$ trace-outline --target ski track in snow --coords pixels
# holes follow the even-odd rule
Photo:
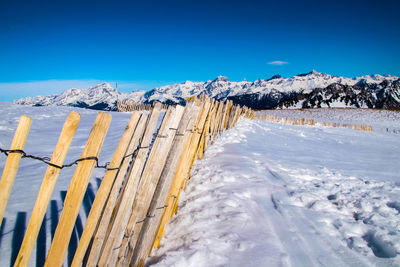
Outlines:
[[[236,127],[222,134],[207,151],[204,158],[196,162],[187,188],[180,199],[178,212],[167,227],[159,249],[154,251],[146,265],[165,266],[400,266],[400,240],[400,180],[397,169],[399,141],[398,136],[385,133],[367,132],[334,128],[282,125],[257,120],[251,121],[241,119]]]

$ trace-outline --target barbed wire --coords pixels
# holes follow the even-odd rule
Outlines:
[[[68,164],[58,165],[50,162],[51,159],[47,156],[43,157],[36,156],[28,154],[23,150],[19,149],[4,149],[0,148],[0,152],[6,155],[7,156],[12,153],[17,153],[21,154],[22,158],[29,158],[40,161],[50,166],[60,169],[71,167],[77,164],[82,161],[91,160],[95,160],[96,162],[95,168],[100,168],[108,170],[106,171],[113,170],[118,170],[121,168],[119,167],[109,168],[109,166],[110,162],[106,162],[105,164],[101,165],[100,166],[98,157],[92,156],[81,158],[78,159]],[[145,146],[147,147],[140,147],[136,148],[133,152],[129,154],[124,156],[122,160],[124,160],[129,157],[133,156],[141,149],[149,148],[149,146]]]

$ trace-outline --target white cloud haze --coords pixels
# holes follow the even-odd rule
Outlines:
[[[104,82],[106,81],[92,79],[87,80],[50,80],[40,81],[18,82],[0,83],[0,101],[11,101],[26,97],[45,96],[50,95],[59,94],[68,89],[73,88],[85,89]],[[172,81],[138,81],[134,82],[130,81],[117,81],[118,87],[118,91],[123,92],[130,92],[134,90],[147,90],[164,85],[176,83]],[[115,81],[108,81],[113,88],[117,87]]]
[[[284,65],[289,63],[285,61],[274,61],[266,63],[270,65],[275,65],[279,66]]]

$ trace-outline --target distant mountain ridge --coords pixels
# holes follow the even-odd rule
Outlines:
[[[275,75],[269,79],[259,79],[253,82],[249,81],[231,82],[227,77],[219,76],[215,79],[204,82],[197,82],[187,81],[182,83],[164,86],[147,91],[134,91],[130,93],[122,93],[117,91],[108,83],[99,84],[87,89],[69,89],[58,95],[29,97],[13,101],[17,104],[37,106],[73,106],[103,110],[115,110],[117,100],[130,99],[137,102],[151,103],[157,101],[168,104],[185,104],[185,99],[191,96],[198,96],[204,93],[210,97],[220,100],[229,99],[236,103],[256,109],[277,108],[307,108],[330,107],[359,107],[400,109],[400,78],[389,75],[370,75],[354,78],[346,78],[312,71],[308,73],[301,74],[288,78],[284,78],[279,75]]]

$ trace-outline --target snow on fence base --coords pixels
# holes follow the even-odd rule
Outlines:
[[[163,229],[177,209],[177,198],[189,179],[191,169],[196,158],[201,158],[208,145],[212,143],[217,134],[234,126],[241,115],[251,119],[257,115],[250,109],[234,105],[231,101],[221,102],[202,97],[189,100],[186,106],[168,106],[157,133],[156,126],[162,108],[167,108],[158,102],[146,112],[135,109],[109,164],[105,166],[98,166],[98,157],[111,121],[111,115],[99,112],[80,159],[76,161],[77,165],[64,201],[64,205],[44,266],[62,266],[76,221],[93,168],[98,167],[107,168],[106,172],[92,205],[72,262],[71,266],[112,266],[116,265],[127,266],[143,266],[153,247],[157,247],[163,234]],[[39,233],[41,223],[45,215],[55,183],[62,168],[72,166],[72,164],[62,165],[80,120],[79,113],[71,112],[67,118],[50,161],[42,160],[49,165],[45,175],[18,255],[11,265],[18,266],[27,266]],[[2,216],[4,212],[18,168],[19,161],[24,154],[23,150],[25,141],[29,131],[31,119],[26,116],[22,116],[10,150],[0,183]]]
[[[369,125],[349,124],[340,123],[322,122],[315,122],[313,119],[301,118],[298,119],[286,117],[277,117],[277,116],[258,113],[256,116],[258,119],[267,121],[280,123],[292,125],[308,125],[312,126],[317,125],[321,125],[327,127],[331,127],[348,128],[356,130],[367,131],[373,131],[373,127]]]

